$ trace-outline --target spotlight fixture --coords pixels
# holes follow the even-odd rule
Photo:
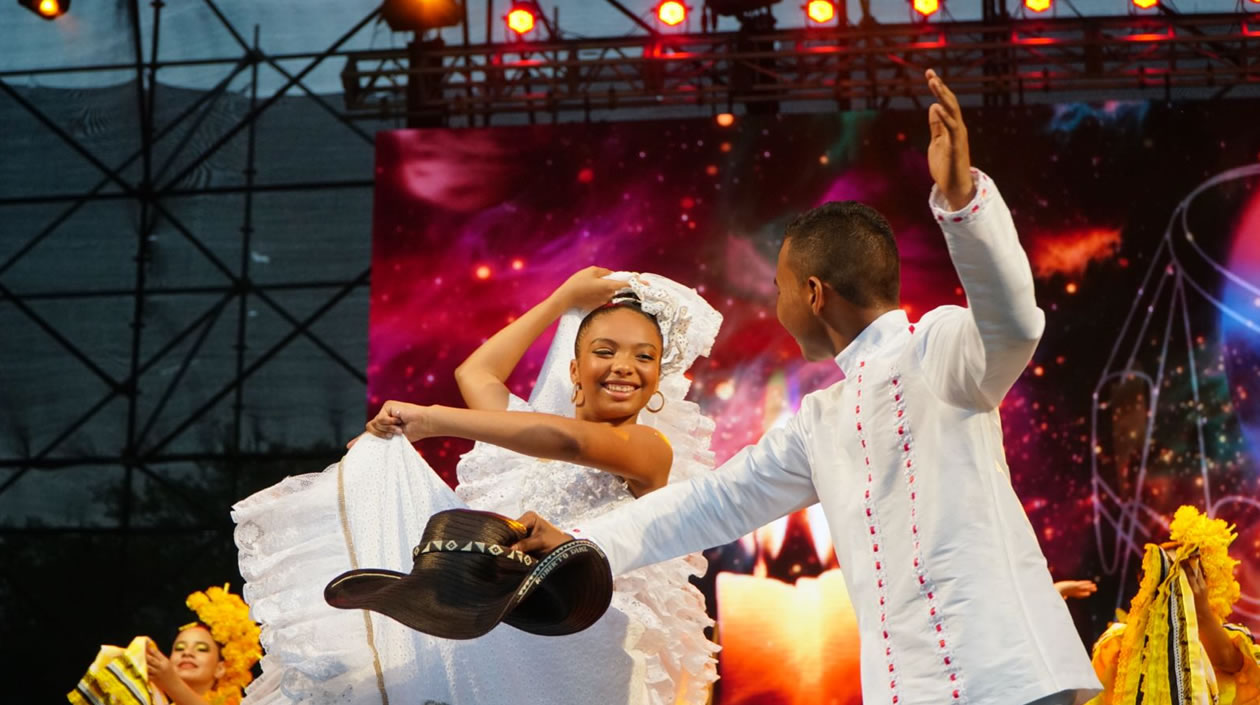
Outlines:
[[[936,13],[940,8],[940,0],[912,0],[913,9],[923,18],[927,18]]]
[[[681,24],[686,20],[688,9],[684,3],[676,0],[667,0],[658,5],[656,9],[656,14],[659,20],[664,24],[671,27],[675,27]]]
[[[506,25],[517,37],[523,37],[534,29],[540,9],[535,2],[519,1],[513,3],[505,18]]]
[[[782,0],[707,0],[706,4],[712,12],[720,16],[732,16],[742,18],[763,14],[769,14],[771,5],[777,4]]]
[[[807,17],[811,22],[820,25],[830,23],[836,16],[836,4],[831,0],[810,0],[806,4],[804,9]]]
[[[1044,12],[1050,8],[1053,0],[1024,0],[1024,4],[1027,9],[1038,14]]]
[[[53,20],[68,12],[70,8],[71,0],[18,0],[18,4],[30,10],[45,20]]]
[[[381,6],[381,16],[392,31],[399,32],[409,31],[416,32],[460,25],[463,21],[464,9],[462,0],[385,0]]]

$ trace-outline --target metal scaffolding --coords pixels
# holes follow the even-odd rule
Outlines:
[[[411,124],[487,124],[492,115],[530,113],[560,121],[589,119],[593,112],[687,106],[727,112],[741,105],[754,112],[758,105],[796,103],[799,110],[887,108],[923,95],[921,71],[930,66],[940,68],[957,94],[983,98],[984,104],[1017,104],[1105,93],[1110,97],[1170,99],[1175,92],[1204,88],[1211,99],[1260,87],[1260,18],[1241,14],[1017,19],[997,16],[986,22],[919,23],[757,33],[739,32],[678,35],[648,35],[535,43],[445,46],[435,41],[413,43],[410,49],[350,53],[343,75],[346,113],[355,118],[388,119],[406,116]]]
[[[119,70],[121,65],[0,72],[0,91],[100,174],[99,182],[83,193],[24,193],[0,197],[0,207],[39,204],[64,204],[64,208],[35,234],[5,232],[5,238],[22,238],[22,244],[0,264],[0,306],[13,306],[103,382],[109,390],[67,423],[54,442],[31,448],[24,455],[0,457],[0,469],[16,469],[0,483],[0,495],[33,470],[117,463],[126,468],[129,485],[132,473],[144,473],[161,482],[149,469],[153,463],[250,458],[242,449],[241,394],[251,376],[298,337],[310,342],[361,387],[366,384],[366,374],[311,329],[321,316],[352,292],[367,286],[369,271],[338,281],[309,280],[262,284],[251,277],[251,238],[254,232],[254,199],[257,194],[371,189],[373,179],[318,179],[257,184],[256,134],[259,119],[292,89],[301,90],[312,103],[342,123],[350,135],[370,151],[374,136],[301,82],[304,76],[336,53],[341,45],[377,17],[374,10],[323,52],[269,57],[259,48],[257,28],[251,44],[211,0],[203,0],[239,45],[240,55],[221,59],[165,63],[158,60],[160,31],[154,31],[147,59],[140,43],[140,2],[133,0],[128,6],[135,43],[134,80],[140,148],[116,165],[105,163],[12,82],[17,78],[49,74]],[[134,204],[138,214],[134,241],[134,286],[127,289],[58,289],[26,294],[6,286],[3,276],[40,244],[55,236],[59,226],[90,202],[123,200]],[[33,301],[71,301],[94,297],[129,297],[133,302],[130,363],[125,377],[107,373],[92,355],[30,306]],[[221,315],[232,307],[238,309],[233,346],[236,351],[235,377],[200,401],[196,409],[159,435],[154,427]],[[236,263],[225,261],[169,206],[173,200],[193,196],[220,196],[240,200],[240,258]],[[146,280],[154,231],[159,221],[170,227],[204,258],[202,262],[223,280],[212,286],[151,287]],[[196,64],[221,64],[227,72],[221,81],[161,126],[154,119],[161,69]],[[117,455],[68,455],[57,453],[61,444],[117,397],[127,400],[126,436]],[[144,341],[146,301],[155,296],[195,295],[215,296],[214,303],[184,329],[160,342]],[[198,422],[203,412],[229,398],[235,411],[232,431],[225,448],[191,453],[168,453],[172,441]],[[229,84],[244,72],[250,75],[247,113],[188,156],[185,152],[201,122],[225,95]],[[195,173],[227,145],[242,134],[247,144],[242,184],[224,186],[198,185]],[[250,300],[262,303],[292,327],[279,341],[246,362],[247,304]],[[274,297],[276,291],[322,292],[323,302],[312,313],[296,315]],[[279,91],[264,100],[257,93],[258,70],[267,65],[288,79]],[[191,341],[173,373],[167,370],[159,381],[153,373],[157,366],[171,364],[172,351]],[[142,393],[157,394],[159,401],[143,418],[138,402]],[[281,60],[308,59],[307,67],[294,74],[282,67]],[[152,26],[160,27],[162,2],[152,3]],[[164,142],[170,156],[159,165],[154,153]],[[119,522],[124,529],[130,521],[124,510]],[[186,130],[177,145],[169,146],[179,131]],[[294,458],[310,458],[313,453],[298,453]]]
[[[336,104],[308,89],[302,80],[378,16],[374,10],[323,51],[272,56],[227,18],[213,0],[202,0],[238,45],[232,56],[196,61],[161,61],[162,3],[126,2],[134,61],[121,64],[0,72],[0,109],[6,111],[7,184],[0,196],[0,341],[0,400],[10,421],[0,431],[0,628],[10,639],[0,658],[29,677],[8,695],[40,702],[68,689],[85,663],[43,664],[31,652],[49,653],[54,633],[76,646],[108,640],[120,624],[156,613],[154,631],[179,616],[184,594],[227,577],[236,583],[230,502],[288,474],[314,470],[338,456],[341,445],[359,425],[366,384],[366,322],[372,153],[377,125],[351,120]],[[257,240],[260,234],[260,200],[273,215],[313,192],[352,202],[357,253],[329,277],[297,267],[265,269]],[[362,167],[349,173],[309,171],[297,178],[258,179],[267,169],[261,123],[281,110],[271,132],[295,110],[318,116],[341,150],[352,152]],[[256,432],[247,413],[300,354],[303,373],[341,391],[331,404],[345,409],[345,420],[308,419],[317,429],[290,443]],[[134,76],[126,85],[76,91],[42,88],[38,82],[51,75],[125,71]],[[220,66],[224,75],[210,91],[192,91],[161,83],[164,70],[195,65]],[[120,128],[118,144],[93,144],[92,131],[67,120],[67,102],[84,100],[83,113]],[[110,286],[79,281],[85,242],[93,253],[111,252]],[[357,324],[350,347],[319,328],[332,315],[344,320],[349,305]],[[275,71],[286,81],[272,96],[259,95],[259,71]],[[41,165],[37,149],[18,164],[12,153],[24,142],[57,154]],[[34,371],[52,357],[63,376],[38,379]],[[91,599],[75,591],[76,575],[90,577]],[[108,321],[91,318],[99,301],[112,313]],[[68,618],[66,607],[76,605],[93,616]],[[153,572],[160,580],[122,579]],[[104,210],[114,217],[85,224]],[[162,276],[162,266],[185,274]],[[152,30],[142,34],[142,13]],[[42,396],[48,404],[24,404]]]

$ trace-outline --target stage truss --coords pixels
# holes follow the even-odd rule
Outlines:
[[[343,72],[346,114],[356,118],[395,119],[404,115],[410,124],[487,124],[495,115],[517,113],[556,120],[583,120],[598,112],[690,106],[722,111],[768,112],[789,103],[797,110],[878,109],[921,102],[926,96],[920,73],[930,66],[943,73],[955,92],[992,106],[1087,97],[1140,99],[1181,97],[1214,98],[1255,93],[1260,84],[1260,16],[1236,15],[1173,15],[1000,20],[985,22],[930,23],[796,30],[762,34],[740,32],[680,35],[643,35],[537,44],[446,46],[434,41],[414,43],[408,50],[352,53]]]

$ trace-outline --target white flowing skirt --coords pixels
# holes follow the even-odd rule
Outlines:
[[[714,646],[702,633],[709,624],[701,595],[687,580],[704,566],[694,558],[665,562],[618,578],[612,608],[590,629],[565,637],[536,637],[503,624],[481,638],[463,641],[441,639],[418,633],[379,613],[331,608],[322,597],[328,580],[351,568],[370,567],[410,572],[411,552],[432,513],[466,506],[402,437],[386,441],[365,435],[340,462],[320,473],[291,477],[238,503],[233,510],[245,598],[262,629],[263,675],[247,689],[246,705],[276,705],[292,703],[500,705],[510,703],[570,705],[666,705],[704,702],[709,684],[716,678]],[[500,507],[473,506],[496,512]]]

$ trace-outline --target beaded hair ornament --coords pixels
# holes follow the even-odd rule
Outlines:
[[[213,705],[239,705],[244,689],[253,679],[252,668],[262,657],[260,642],[260,627],[249,617],[249,608],[239,596],[230,592],[226,583],[222,588],[216,586],[190,594],[186,601],[187,606],[197,615],[199,621],[181,627],[180,631],[202,625],[209,628],[212,638],[220,647],[220,655],[224,665],[224,675],[216,681],[214,689],[207,694],[207,700]]]
[[[688,334],[693,320],[693,312],[689,310],[683,288],[671,281],[646,275],[635,274],[626,281],[626,288],[612,298],[610,305],[633,302],[638,304],[642,311],[654,317],[662,334],[663,348],[661,359],[661,376],[684,372],[692,363],[698,355],[707,354],[711,345],[711,338],[716,335],[716,326],[721,324],[719,316],[711,334],[693,341]]]

